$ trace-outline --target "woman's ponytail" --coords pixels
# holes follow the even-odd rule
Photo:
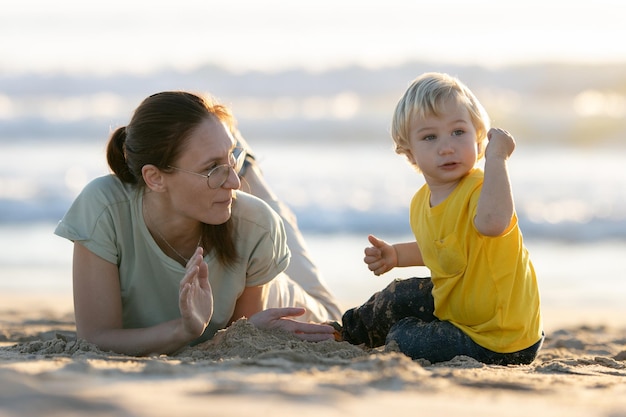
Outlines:
[[[120,180],[125,183],[137,184],[137,180],[132,173],[127,164],[125,155],[126,151],[125,149],[126,139],[126,127],[120,127],[113,132],[107,146],[107,159],[109,167]]]

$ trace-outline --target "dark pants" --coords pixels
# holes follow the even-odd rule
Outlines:
[[[434,316],[434,301],[432,295],[432,282],[430,278],[411,278],[403,280],[394,280],[383,290],[375,294],[364,304],[359,307],[348,310],[342,317],[343,339],[353,344],[364,344],[369,347],[377,347],[394,341],[402,352],[413,359],[425,359],[433,363],[451,360],[458,355],[465,355],[487,364],[507,365],[512,364],[529,364],[534,360],[543,342],[543,338],[529,348],[513,353],[497,353],[476,344],[469,336],[449,322],[440,320]]]

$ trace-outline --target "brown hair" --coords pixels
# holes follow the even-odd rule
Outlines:
[[[107,159],[110,169],[122,182],[144,187],[145,183],[141,172],[144,165],[151,164],[166,172],[170,170],[169,165],[173,165],[195,129],[207,118],[216,118],[233,130],[235,125],[235,119],[228,108],[209,98],[186,92],[173,91],[154,94],[145,99],[136,109],[130,122],[127,126],[117,128],[112,134],[107,146]],[[217,258],[225,265],[231,265],[237,260],[237,256],[232,227],[232,217],[226,222],[219,225],[204,224],[202,242],[204,247],[216,251]]]

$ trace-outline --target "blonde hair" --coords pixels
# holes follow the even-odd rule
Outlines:
[[[411,121],[415,118],[421,118],[431,115],[437,116],[442,114],[442,105],[449,99],[453,99],[465,105],[470,115],[471,121],[476,131],[478,148],[478,160],[484,156],[485,144],[490,126],[490,120],[487,112],[469,88],[458,79],[447,74],[432,72],[423,74],[414,80],[399,101],[395,109],[392,120],[391,133],[395,146],[396,153],[407,155],[410,147],[409,134],[411,127]]]

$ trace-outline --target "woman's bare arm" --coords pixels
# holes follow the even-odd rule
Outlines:
[[[74,303],[77,332],[78,337],[96,345],[101,349],[137,356],[153,354],[172,353],[183,347],[192,340],[200,336],[202,332],[198,334],[190,334],[182,319],[168,321],[152,327],[135,329],[124,329],[122,323],[122,308],[119,275],[117,266],[97,256],[79,243],[74,243],[73,275]]]

